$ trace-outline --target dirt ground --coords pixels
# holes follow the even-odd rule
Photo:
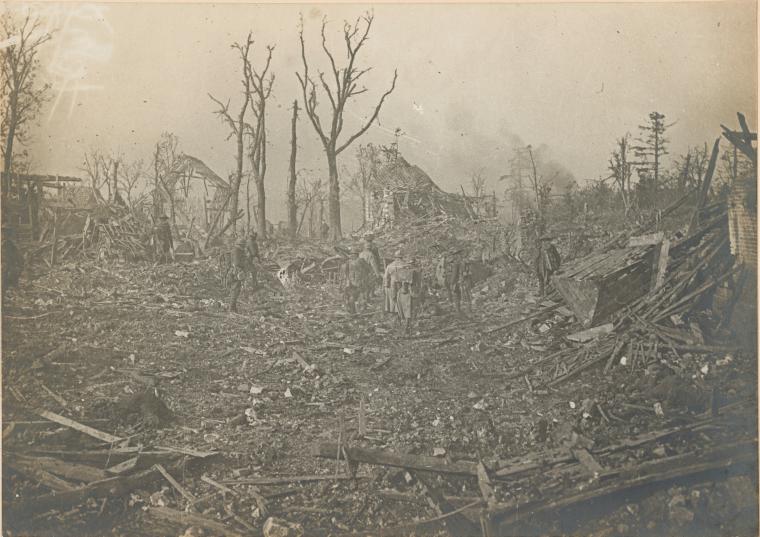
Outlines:
[[[620,439],[671,425],[710,409],[705,386],[719,386],[725,403],[749,400],[747,411],[735,418],[736,430],[706,431],[710,444],[738,437],[756,438],[756,357],[738,351],[726,362],[684,355],[681,367],[697,376],[707,366],[698,383],[703,390],[667,389],[649,382],[649,369],[615,368],[609,376],[592,370],[557,388],[544,388],[540,376],[513,375],[543,357],[559,342],[570,321],[561,313],[492,333],[487,331],[518,318],[541,302],[531,277],[505,265],[475,289],[472,310],[457,314],[442,297],[431,296],[411,335],[405,336],[382,311],[380,294],[354,317],[344,312],[336,284],[321,282],[286,289],[269,286],[255,292],[245,289],[239,314],[228,313],[213,261],[202,260],[184,264],[110,263],[68,264],[26,281],[7,296],[3,311],[3,421],[19,423],[4,442],[8,450],[22,451],[36,448],[82,450],[97,441],[40,419],[30,409],[43,408],[128,439],[131,445],[167,445],[220,454],[176,477],[197,498],[215,491],[201,476],[222,482],[253,476],[321,475],[322,481],[257,486],[228,483],[236,494],[213,497],[196,510],[231,525],[244,534],[258,534],[265,520],[254,495],[266,497],[269,514],[301,524],[309,536],[405,525],[437,515],[420,494],[416,478],[402,469],[360,464],[356,480],[328,479],[348,472],[347,463],[314,457],[312,451],[320,442],[340,442],[402,453],[489,462],[556,448],[572,428],[602,447]],[[745,473],[659,490],[588,510],[588,516],[558,515],[520,527],[525,534],[666,535],[754,535],[757,530],[757,469]],[[24,520],[3,517],[5,535],[181,535],[186,528],[164,525],[143,515],[147,506],[168,506],[181,510],[184,499],[164,481],[103,502],[92,500],[68,512],[39,512]],[[578,484],[553,483],[550,478],[499,490],[500,499],[548,495]],[[464,478],[437,479],[456,507],[480,498],[476,480]],[[45,489],[7,468],[3,477],[3,500],[40,495]],[[408,528],[407,535],[443,531],[434,525]],[[664,416],[651,411],[655,401],[664,401]],[[630,456],[648,459],[657,445]],[[137,396],[153,391],[169,410],[154,400]],[[661,448],[675,454],[680,448],[676,442]],[[196,534],[214,535],[208,528]]]

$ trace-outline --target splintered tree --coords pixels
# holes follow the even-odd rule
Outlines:
[[[667,146],[669,141],[665,136],[665,130],[674,124],[665,124],[665,115],[655,111],[649,114],[649,124],[639,126],[640,133],[640,137],[636,139],[639,145],[633,147],[636,157],[640,159],[639,166],[639,172],[649,175],[653,182],[653,187],[655,191],[659,187],[663,156],[668,155]]]
[[[176,170],[179,165],[182,155],[179,149],[179,138],[172,133],[164,132],[156,144],[153,156],[154,180],[154,219],[158,218],[164,210],[163,203],[165,199],[169,204],[171,224],[176,223],[175,201]]]
[[[303,92],[304,109],[321,141],[326,155],[329,173],[328,194],[328,204],[329,224],[333,241],[341,237],[340,188],[338,175],[337,156],[368,130],[377,117],[386,98],[395,88],[397,77],[396,70],[389,90],[383,93],[373,112],[361,128],[343,142],[338,141],[343,129],[343,118],[346,106],[350,99],[367,91],[366,87],[360,85],[360,80],[371,68],[360,69],[356,64],[358,54],[368,38],[374,15],[367,12],[363,17],[357,19],[353,25],[344,22],[343,33],[347,63],[343,68],[338,66],[334,55],[327,45],[326,30],[327,20],[323,19],[321,28],[322,48],[329,61],[331,68],[331,77],[321,72],[317,73],[318,82],[330,104],[329,124],[323,125],[318,111],[317,84],[310,74],[306,57],[303,33],[303,19],[300,24],[299,33],[303,65],[303,73],[296,73]]]
[[[611,175],[619,189],[624,204],[626,217],[630,210],[630,201],[631,181],[633,162],[630,161],[630,136],[627,132],[626,135],[620,138],[617,142],[617,147],[610,157],[608,168],[611,173]]]
[[[230,102],[224,103],[210,94],[209,97],[218,107],[215,113],[231,129],[227,139],[234,137],[236,142],[236,168],[230,182],[231,196],[229,204],[229,211],[232,233],[236,234],[236,221],[239,216],[239,193],[243,175],[245,140],[246,133],[252,138],[248,153],[254,167],[254,178],[263,192],[263,184],[266,167],[265,103],[270,93],[274,78],[272,74],[267,80],[267,73],[270,64],[273,47],[267,47],[268,54],[265,67],[260,74],[252,68],[249,58],[250,49],[254,42],[250,31],[244,44],[234,43],[230,46],[238,52],[242,66],[243,102],[234,118],[230,110]],[[246,119],[249,108],[254,115],[254,125],[249,124]],[[259,210],[257,216],[260,221],[263,217],[265,224],[265,211]],[[265,204],[265,198],[260,195],[259,204]],[[259,228],[259,233],[265,233],[265,225]]]
[[[244,61],[246,76],[249,80],[249,85],[252,90],[251,100],[251,106],[253,117],[253,123],[245,125],[250,137],[249,147],[249,154],[252,175],[257,188],[257,206],[256,215],[258,232],[262,239],[266,238],[266,203],[265,180],[267,164],[266,153],[267,136],[266,131],[266,103],[271,93],[275,77],[274,73],[268,74],[272,58],[273,46],[267,46],[267,56],[262,70],[259,73],[247,58]]]
[[[299,106],[297,98],[293,103],[293,112],[291,124],[291,151],[289,165],[289,176],[287,188],[287,202],[288,228],[289,236],[292,240],[296,238],[299,227],[297,213],[297,201],[296,196],[297,174],[296,168],[297,146],[297,123]]]
[[[50,84],[38,84],[37,78],[40,70],[38,54],[41,47],[52,38],[50,33],[42,31],[40,19],[27,15],[19,26],[7,10],[0,17],[0,41],[4,43],[0,50],[2,65],[2,84],[0,88],[0,97],[2,101],[3,113],[0,122],[0,133],[3,139],[2,152],[4,163],[3,170],[6,178],[2,186],[4,193],[10,190],[10,174],[13,170],[13,162],[14,142],[18,141],[24,143],[28,136],[28,130],[47,98]]]
[[[381,165],[380,155],[384,148],[379,149],[371,143],[364,145],[359,145],[356,156],[359,168],[351,175],[349,180],[345,185],[347,189],[355,194],[362,201],[362,224],[366,225],[368,217],[371,213],[371,192],[377,176],[377,169]]]

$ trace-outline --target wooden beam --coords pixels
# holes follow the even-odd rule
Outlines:
[[[217,535],[222,535],[226,537],[245,537],[236,531],[231,529],[222,523],[195,513],[188,513],[176,510],[166,507],[151,507],[147,509],[146,514],[151,518],[172,523],[182,528],[193,527],[198,527],[208,530]]]
[[[41,410],[36,412],[39,416],[62,425],[76,430],[104,442],[113,444],[114,443],[121,442],[123,438],[108,434],[65,417],[45,410]]]
[[[709,471],[727,468],[739,463],[751,463],[757,459],[757,441],[748,441],[718,448],[713,450],[699,453],[691,453],[643,463],[631,469],[604,474],[602,477],[614,475],[618,476],[618,481],[612,483],[560,498],[541,500],[515,505],[503,506],[491,511],[493,519],[502,526],[512,524],[527,517],[545,516],[549,513],[565,508],[646,485],[666,483],[675,479],[688,477]]]
[[[441,473],[477,477],[477,465],[469,462],[451,462],[441,458],[429,456],[398,454],[385,451],[353,447],[343,447],[350,461],[361,463],[374,464]],[[339,447],[337,443],[324,443],[317,445],[313,455],[323,458],[336,459]]]

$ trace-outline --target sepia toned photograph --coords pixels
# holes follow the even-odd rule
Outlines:
[[[550,537],[753,537],[758,535],[757,188],[758,60],[757,2],[573,3],[25,3],[6,0],[0,8],[0,148],[2,152],[2,537]]]

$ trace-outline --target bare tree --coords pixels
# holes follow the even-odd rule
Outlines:
[[[377,170],[381,166],[380,155],[383,150],[370,143],[358,146],[356,157],[357,157],[358,169],[350,175],[349,181],[345,183],[346,188],[357,196],[362,203],[362,223],[366,226],[369,205],[373,202],[371,201],[373,186],[377,177]]]
[[[293,112],[291,126],[291,151],[289,165],[289,176],[287,188],[287,202],[288,224],[289,235],[292,240],[296,238],[300,226],[299,225],[297,215],[297,200],[296,196],[297,176],[296,166],[297,148],[297,123],[299,107],[297,98],[293,103]]]
[[[246,124],[245,118],[251,99],[251,82],[248,76],[248,57],[250,48],[253,43],[252,35],[249,31],[245,44],[234,43],[230,46],[239,52],[242,65],[243,76],[242,80],[243,92],[243,101],[237,114],[234,119],[229,110],[230,102],[224,103],[209,94],[210,99],[220,107],[214,113],[231,128],[227,140],[234,136],[236,141],[236,172],[231,177],[230,185],[231,191],[231,198],[229,204],[230,219],[234,221],[231,224],[233,235],[236,231],[236,221],[238,213],[239,191],[243,175],[244,139]]]
[[[252,91],[250,99],[253,116],[253,124],[246,124],[245,128],[249,135],[250,140],[249,147],[249,156],[251,164],[252,176],[257,188],[257,206],[256,215],[258,232],[261,238],[265,238],[267,229],[266,222],[266,194],[265,190],[266,162],[266,145],[267,141],[266,128],[266,103],[271,93],[275,77],[274,73],[267,74],[270,67],[274,46],[267,46],[267,57],[263,68],[260,73],[254,68],[246,56],[244,60],[245,77],[249,80],[248,85]]]
[[[326,30],[327,20],[323,19],[321,28],[322,48],[329,61],[331,68],[332,80],[329,84],[323,72],[317,72],[318,81],[330,104],[330,118],[329,125],[323,127],[318,110],[317,85],[314,79],[310,76],[305,50],[302,18],[300,23],[299,34],[304,73],[296,73],[303,92],[304,109],[321,141],[327,158],[329,174],[328,193],[328,209],[331,232],[333,240],[341,238],[340,189],[338,174],[337,156],[368,130],[377,117],[386,98],[395,88],[397,77],[395,70],[391,86],[381,97],[370,117],[360,129],[341,143],[339,138],[343,130],[343,118],[347,102],[352,98],[367,91],[367,87],[359,86],[360,80],[371,68],[359,69],[356,64],[357,56],[367,39],[375,16],[369,12],[352,23],[344,22],[343,33],[347,63],[344,67],[338,67],[334,55],[327,46]]]
[[[24,143],[28,136],[28,128],[36,117],[47,98],[50,84],[38,84],[37,79],[40,66],[38,56],[41,46],[52,39],[52,33],[41,31],[41,20],[28,14],[20,25],[15,22],[9,12],[5,10],[0,19],[0,42],[5,43],[0,50],[2,65],[2,86],[0,90],[3,106],[2,120],[0,122],[0,132],[3,138],[2,149],[6,182],[3,183],[3,191],[10,191],[10,174],[13,169],[13,153],[15,140]]]
[[[129,163],[124,163],[120,176],[120,184],[126,196],[126,200],[127,206],[133,210],[144,196],[134,197],[142,189],[145,178],[145,165],[144,160],[140,159]]]
[[[630,136],[627,132],[626,135],[621,137],[617,142],[617,147],[610,157],[608,167],[612,177],[619,188],[624,205],[626,218],[630,210],[630,204],[631,178],[633,170],[633,163],[630,159]]]
[[[177,136],[165,131],[157,142],[153,156],[154,178],[154,218],[157,218],[164,209],[164,201],[169,202],[170,216],[173,225],[176,225],[175,200],[175,189],[178,178],[176,171],[180,164],[182,154],[179,148],[179,140]]]
[[[296,233],[300,233],[306,215],[309,214],[309,236],[314,237],[315,209],[318,204],[321,205],[325,197],[324,192],[324,185],[321,179],[317,177],[312,177],[303,170],[300,170],[298,175],[300,180],[297,191],[297,207],[301,209],[301,214]]]

